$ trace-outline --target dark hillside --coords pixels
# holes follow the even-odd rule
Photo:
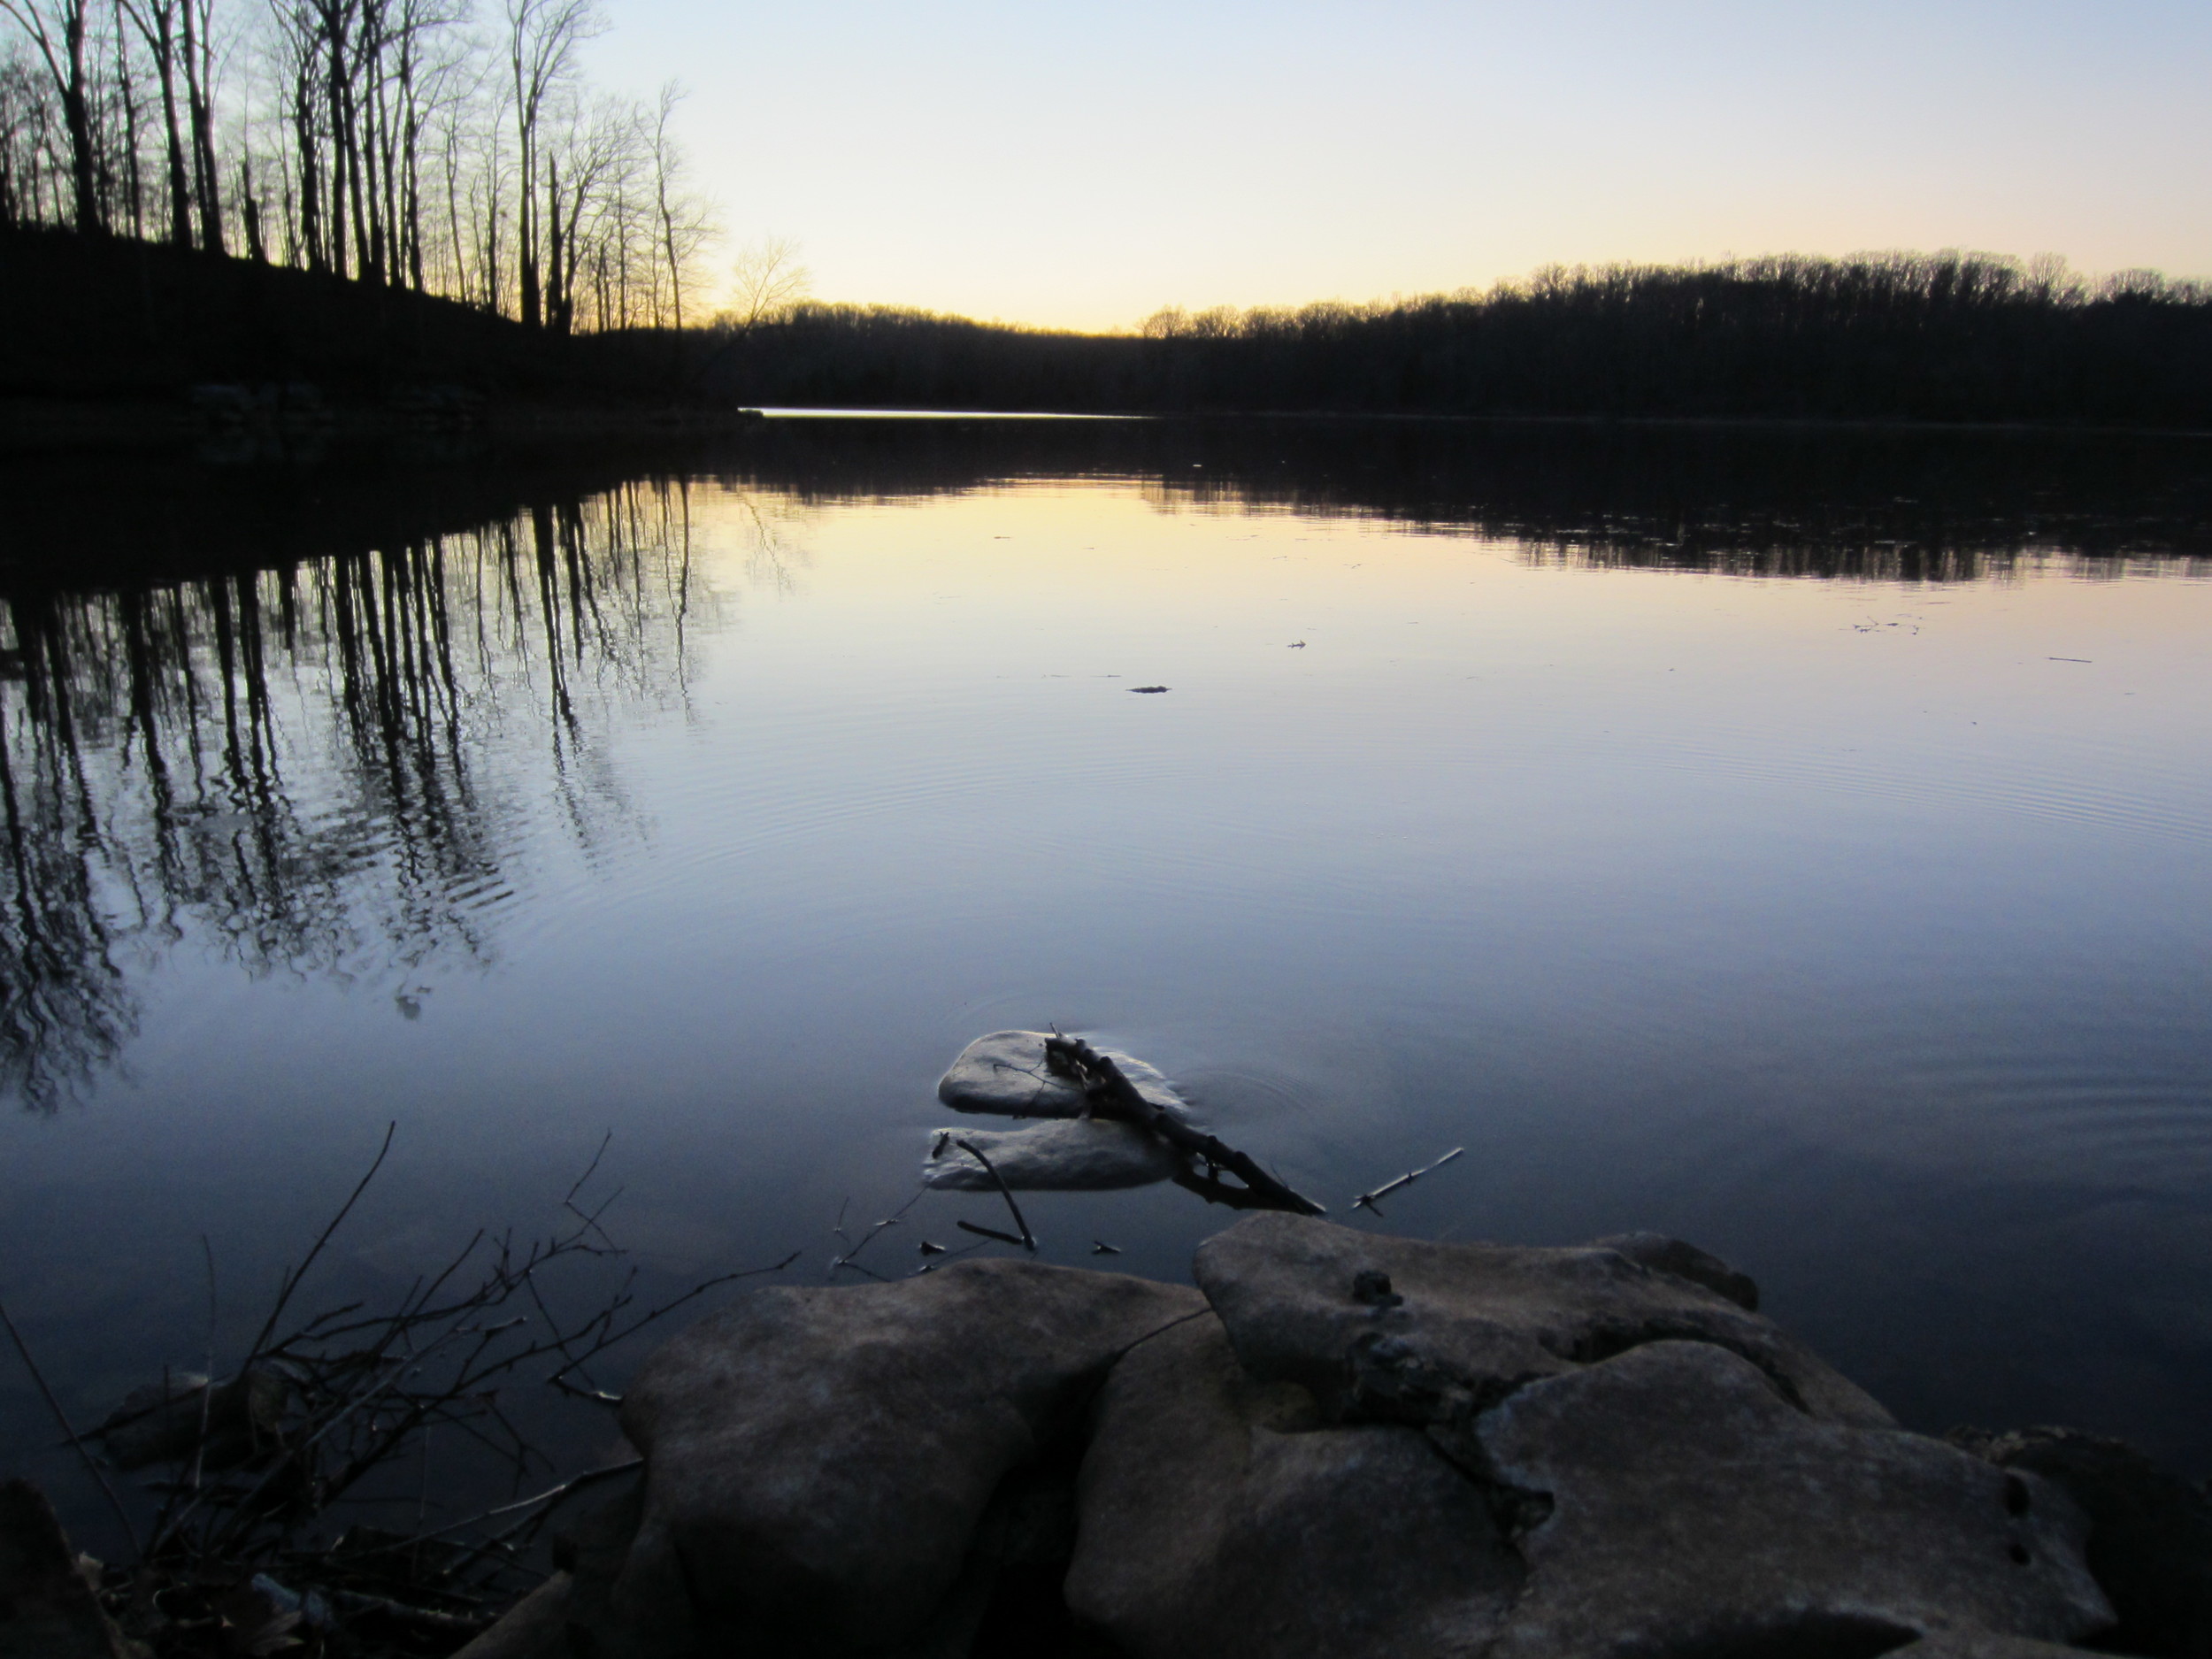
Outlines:
[[[1087,334],[1024,328],[880,306],[803,304],[752,327],[567,334],[530,327],[469,304],[367,282],[122,239],[27,227],[0,234],[0,398],[182,401],[195,385],[308,383],[342,406],[377,406],[448,386],[488,400],[601,410],[743,405],[1156,413],[1317,412],[1527,418],[1853,421],[2212,429],[2212,287],[2139,273],[2095,285],[2001,257],[1950,255],[1743,261],[1723,265],[1553,271],[1494,288],[1361,306],[1158,314],[1137,334]]]
[[[664,398],[674,374],[665,342],[655,353],[649,336],[563,338],[457,302],[319,273],[119,238],[86,239],[68,231],[28,227],[0,233],[0,397],[165,400],[199,384],[308,382],[339,402],[373,403],[426,384],[457,386],[489,397],[534,399]]]

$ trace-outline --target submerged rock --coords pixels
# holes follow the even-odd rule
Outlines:
[[[978,1148],[1009,1187],[1019,1190],[1110,1190],[1152,1184],[1172,1177],[1183,1165],[1171,1148],[1137,1125],[1094,1118],[1055,1120],[1017,1130],[990,1132],[965,1128],[933,1131],[931,1156],[924,1163],[924,1185],[954,1190],[995,1191],[997,1184],[989,1170],[957,1143],[965,1141]]]
[[[132,1391],[94,1432],[114,1465],[128,1471],[165,1460],[180,1461],[191,1457],[205,1433],[205,1466],[220,1469],[243,1461],[276,1441],[289,1396],[291,1384],[277,1368],[263,1365],[211,1385],[199,1373],[174,1372]]]
[[[1073,1118],[1084,1113],[1084,1097],[1076,1084],[1048,1071],[1044,1061],[1047,1033],[1008,1029],[976,1039],[963,1050],[937,1085],[940,1102],[957,1111],[1011,1117]],[[1105,1050],[1139,1093],[1148,1100],[1181,1114],[1187,1106],[1156,1069],[1118,1051]]]

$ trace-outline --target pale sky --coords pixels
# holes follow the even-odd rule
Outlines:
[[[771,234],[798,241],[820,298],[893,303],[1057,326],[1127,327],[1159,307],[1356,300],[1486,284],[1550,262],[1671,261],[1765,252],[1955,247],[2019,254],[2055,252],[2095,273],[2135,266],[2212,276],[2212,4],[2204,0],[1790,4],[1434,0],[815,0],[772,6],[726,0],[606,0],[612,29],[589,50],[594,80],[642,96],[672,75],[692,88],[681,130],[733,242]]]

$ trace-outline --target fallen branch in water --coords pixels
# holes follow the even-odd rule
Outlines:
[[[1171,1110],[1143,1095],[1112,1061],[1083,1040],[1055,1033],[1044,1040],[1047,1069],[1081,1087],[1087,1116],[1108,1118],[1134,1124],[1204,1167],[1178,1177],[1178,1183],[1216,1201],[1238,1207],[1277,1210],[1313,1216],[1325,1215],[1325,1209],[1273,1177],[1249,1156],[1180,1119]],[[1218,1179],[1225,1171],[1243,1184],[1234,1187]]]
[[[1455,1148],[1427,1166],[1409,1171],[1371,1191],[1361,1194],[1352,1200],[1352,1209],[1368,1209],[1379,1217],[1382,1214],[1378,1206],[1378,1200],[1389,1195],[1463,1155],[1464,1148]]]
[[[973,1142],[961,1138],[954,1143],[975,1159],[992,1178],[1006,1202],[1021,1233],[1018,1241],[1032,1254],[1036,1253],[1037,1246],[1034,1237],[1019,1208],[1007,1182],[981,1150]],[[964,1223],[966,1231],[976,1232],[983,1230]]]

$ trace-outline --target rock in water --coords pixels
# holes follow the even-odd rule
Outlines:
[[[1046,1033],[1009,1029],[979,1038],[964,1048],[939,1082],[938,1097],[944,1105],[957,1111],[1012,1117],[1072,1118],[1081,1115],[1085,1104],[1080,1088],[1045,1066]],[[1157,1070],[1118,1051],[1104,1050],[1143,1097],[1181,1115],[1187,1109]]]
[[[1141,1127],[1114,1119],[1057,1120],[1016,1130],[991,1132],[965,1128],[933,1130],[931,1157],[924,1164],[923,1179],[926,1186],[955,1190],[993,1191],[997,1184],[980,1162],[956,1144],[964,1140],[976,1146],[1010,1187],[1020,1190],[1108,1190],[1140,1187],[1171,1178],[1182,1165],[1173,1150]]]
[[[597,1638],[603,1652],[645,1658],[693,1652],[852,1653],[906,1637],[920,1627],[958,1580],[977,1526],[1003,1477],[1071,1432],[1110,1364],[1133,1343],[1205,1307],[1195,1291],[1119,1275],[995,1260],[969,1262],[887,1286],[763,1289],[673,1340],[648,1361],[625,1398],[623,1429],[649,1460],[642,1519]]]

